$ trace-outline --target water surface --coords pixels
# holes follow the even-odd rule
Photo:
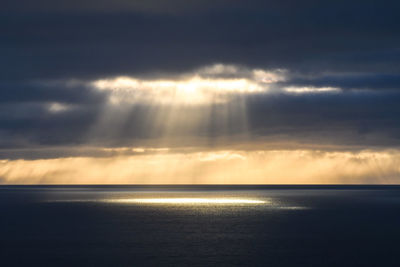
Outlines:
[[[0,241],[2,266],[41,266],[45,265],[58,266],[205,266],[209,265],[218,266],[398,266],[398,248],[400,241],[400,187],[396,186],[0,186]]]

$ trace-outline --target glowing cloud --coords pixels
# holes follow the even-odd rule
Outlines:
[[[351,184],[366,183],[377,184],[382,183],[387,184],[398,183],[400,176],[400,151],[329,152],[308,150],[266,150],[264,151],[218,151],[182,153],[172,152],[149,154],[125,155],[100,158],[82,157],[35,160],[6,160],[0,161],[0,182],[7,184],[35,183],[50,184],[130,184],[233,184],[325,184],[346,183]]]
[[[53,113],[57,113],[69,110],[71,107],[67,105],[61,103],[55,102],[53,102],[48,105],[48,110]]]
[[[107,80],[99,80],[93,83],[95,87],[101,90],[107,90],[111,92],[111,103],[144,101],[155,102],[161,104],[200,104],[214,102],[222,102],[226,101],[228,95],[233,93],[248,94],[262,92],[266,89],[253,82],[245,79],[206,79],[199,77],[194,77],[190,79],[181,81],[167,80],[146,81],[127,77],[116,77],[118,78]]]
[[[109,79],[102,79],[91,82],[91,85],[97,89],[110,92],[110,101],[117,104],[123,102],[141,102],[139,101],[153,102],[159,104],[195,104],[222,103],[227,101],[231,96],[267,92],[270,84],[284,79],[284,71],[280,70],[274,71],[267,71],[258,69],[245,71],[235,66],[229,65],[216,64],[211,66],[202,68],[193,73],[183,74],[180,78],[170,79],[161,79],[147,80],[131,77],[122,76]]]
[[[320,93],[335,92],[339,92],[340,90],[339,88],[333,87],[287,87],[283,89],[286,91],[286,92],[298,94],[313,93]]]

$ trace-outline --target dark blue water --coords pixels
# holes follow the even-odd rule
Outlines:
[[[394,186],[246,186],[47,186],[1,186],[0,191],[0,266],[7,266],[400,266],[400,187]]]

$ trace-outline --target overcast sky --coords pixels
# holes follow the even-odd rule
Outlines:
[[[285,150],[305,150],[312,154],[321,151],[325,153],[363,153],[370,150],[381,155],[390,150],[389,163],[384,163],[388,182],[397,182],[400,170],[396,168],[400,139],[400,7],[398,1],[384,1],[256,0],[205,0],[97,1],[3,0],[0,15],[0,133],[0,182],[57,182],[46,173],[30,181],[29,174],[13,174],[18,159],[35,166],[37,160],[114,158],[118,156],[191,155],[229,151],[229,160],[256,151]],[[372,178],[376,173],[366,171],[361,181],[378,182]],[[268,172],[264,171],[256,183],[264,183]],[[154,174],[142,173],[140,182],[146,182],[145,176],[159,177]],[[204,170],[201,166],[191,164],[189,169]],[[63,182],[81,182],[77,179]],[[345,182],[342,174],[339,182]]]

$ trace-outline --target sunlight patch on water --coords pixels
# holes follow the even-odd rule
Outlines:
[[[132,199],[110,199],[106,202],[119,203],[127,203],[150,204],[192,204],[190,205],[197,204],[264,204],[269,202],[263,200],[247,199],[225,198],[136,198]]]
[[[263,198],[259,199],[255,198],[245,198],[223,197],[155,197],[151,198],[147,197],[139,198],[135,197],[129,198],[114,198],[109,198],[78,199],[48,200],[45,202],[91,203],[99,203],[121,205],[136,205],[141,206],[152,205],[175,206],[184,206],[188,207],[203,206],[257,206],[268,209],[291,210],[308,210],[310,207],[296,205],[292,205],[288,203],[281,203],[280,201],[269,198]]]

